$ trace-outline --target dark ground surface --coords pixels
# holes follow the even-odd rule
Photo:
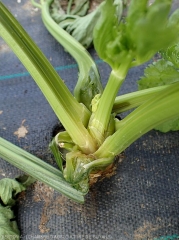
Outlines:
[[[99,183],[88,194],[84,205],[76,204],[44,185],[38,182],[28,189],[21,198],[17,213],[18,223],[23,239],[89,239],[138,240],[159,238],[163,236],[172,236],[164,239],[176,239],[179,234],[179,132],[164,134],[152,130],[133,144],[126,150],[123,160],[119,165],[114,176]],[[55,164],[48,150],[48,144],[51,138],[52,128],[59,122],[40,91],[26,70],[1,38],[0,41],[0,135],[8,140],[48,162]],[[46,30],[42,24],[39,11],[35,11],[28,0],[22,0],[20,4],[13,0],[2,0],[6,4],[51,62],[72,92],[77,79],[77,68],[74,61],[53,38]],[[137,89],[136,81],[143,73],[144,66],[130,70],[121,92],[125,93]],[[0,178],[16,176],[20,174],[19,170],[0,159]],[[103,83],[105,85],[110,70],[105,64],[100,62],[98,65]],[[24,126],[28,133],[23,137],[18,139],[17,129]],[[98,56],[92,48],[90,51],[94,59],[98,62]]]

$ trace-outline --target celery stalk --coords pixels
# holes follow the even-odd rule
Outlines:
[[[72,138],[75,144],[85,153],[90,153],[95,151],[95,145],[90,135],[87,130],[82,123],[87,124],[89,116],[89,111],[85,107],[78,103],[56,72],[49,62],[40,50],[35,44],[24,30],[17,21],[1,2],[0,4],[0,33],[3,38],[11,48],[27,69],[32,76],[50,104],[52,108],[69,134]]]
[[[157,94],[159,94],[161,90],[165,89],[169,86],[167,85],[163,86],[155,87],[148,89],[142,90],[126,94],[116,97],[113,107],[112,112],[117,113],[115,114],[120,113],[130,110],[139,106],[143,103],[150,99],[149,98],[153,97]]]
[[[7,141],[1,138],[0,139],[0,157],[1,157],[16,167],[17,167],[28,174],[36,179],[41,181],[53,188],[59,192],[76,201],[79,202],[83,203],[84,199],[81,193],[74,189],[71,185],[66,182],[61,172],[50,165],[46,163],[40,159],[27,152]]]
[[[178,94],[179,90],[179,83],[175,83],[160,91],[160,93],[140,106],[126,117],[124,120],[122,120],[121,128],[115,132],[112,136],[108,137],[103,144],[94,154],[98,158],[104,158],[118,155],[123,151],[131,144],[140,137],[158,125],[169,120],[179,116],[179,107],[178,102],[179,98]]]
[[[114,102],[119,89],[125,79],[127,73],[131,62],[131,58],[129,57],[123,62],[125,63],[121,65],[118,70],[112,70],[108,81],[100,100],[99,99],[99,104],[96,111],[95,110],[94,114],[90,120],[89,124],[89,128],[91,135],[95,138],[99,146],[103,142],[105,133],[107,131],[111,114]]]
[[[94,96],[99,93],[102,93],[103,89],[100,81],[100,77],[95,63],[89,54],[83,46],[79,43],[71,36],[64,30],[51,18],[49,10],[50,6],[53,1],[54,0],[48,0],[46,1],[42,1],[41,6],[42,16],[42,20],[44,24],[47,29],[58,42],[71,54],[78,64],[79,70],[78,82],[77,83],[74,90],[74,95],[76,99],[80,102],[84,103],[87,108],[90,109],[90,107],[91,101]],[[93,90],[87,85],[91,82],[93,86]],[[35,2],[31,0],[33,4]],[[84,90],[85,88],[85,92],[84,94]]]

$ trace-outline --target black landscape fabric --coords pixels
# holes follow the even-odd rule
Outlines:
[[[87,239],[91,240],[98,239],[124,240],[163,239],[177,239],[179,235],[179,132],[173,132],[165,134],[153,130],[138,140],[126,150],[117,167],[116,174],[96,184],[88,194],[84,205],[75,203],[40,182],[33,184],[20,199],[16,213],[18,225],[21,232],[21,239],[59,239],[76,240]],[[50,164],[55,165],[54,160],[48,149],[48,144],[52,137],[53,130],[59,123],[54,113],[35,83],[20,62],[1,38],[0,41],[0,136],[34,154]],[[71,91],[72,91],[76,83],[78,70],[75,62],[53,38],[44,27],[41,20],[40,11],[32,7],[30,0],[2,0],[15,16],[41,49],[56,69]],[[143,75],[144,65],[130,70],[125,83],[120,93],[126,93],[137,89],[137,80]],[[0,158],[0,178],[8,177],[13,178],[23,173]],[[98,65],[103,84],[106,83],[110,70],[98,57],[94,50],[90,48],[90,52]],[[20,134],[19,128],[24,129]]]

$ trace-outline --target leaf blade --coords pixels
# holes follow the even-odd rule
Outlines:
[[[24,191],[26,188],[21,184],[15,180],[13,179],[8,178],[4,178],[0,180],[0,197],[4,204],[6,205],[13,206],[15,203],[14,197],[19,193],[22,191]]]
[[[8,207],[3,207],[1,204],[0,206],[0,236],[8,236],[14,239],[19,240],[20,238],[20,233],[17,226],[16,222],[11,220],[14,218],[14,214],[10,208]]]

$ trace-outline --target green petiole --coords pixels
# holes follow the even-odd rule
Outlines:
[[[96,65],[91,57],[84,47],[80,44],[64,30],[51,18],[49,10],[50,6],[53,1],[54,0],[48,0],[44,2],[43,2],[41,6],[42,15],[42,19],[45,26],[52,35],[59,43],[63,45],[64,48],[68,50],[68,51],[73,57],[76,61],[78,65],[79,69],[79,72],[78,81],[74,90],[74,95],[76,99],[80,102],[84,103],[87,107],[89,110],[90,108],[90,104],[93,97],[97,94],[102,92],[103,90],[100,80],[100,77]],[[92,93],[90,90],[91,90],[88,85],[90,82],[94,85]],[[34,0],[32,3],[34,4]]]
[[[117,114],[130,110],[139,106],[148,100],[153,97],[157,94],[159,94],[161,90],[166,89],[167,89],[168,85],[164,85],[166,86],[160,86],[138,91],[126,94],[116,97],[113,107],[112,112],[116,113]]]
[[[66,182],[61,172],[55,168],[36,157],[7,141],[1,138],[0,139],[0,157],[1,157],[13,165],[17,167],[34,178],[43,182],[49,186],[69,197],[75,201],[83,203],[84,199],[81,193],[75,190],[71,185]]]
[[[104,158],[118,155],[123,151],[137,139],[158,125],[162,123],[175,118],[179,116],[178,94],[179,90],[179,82],[171,85],[160,91],[160,94],[155,96],[144,103],[126,117],[121,121],[121,127],[111,136],[107,138],[103,144],[94,154],[98,158]]]
[[[92,139],[87,130],[84,126],[88,123],[89,115],[89,111],[85,107],[85,106],[77,102],[64,83],[46,58],[13,16],[9,12],[1,2],[0,5],[0,20],[1,22],[0,26],[0,30],[1,34],[4,39],[13,50],[32,76],[36,82],[50,104],[57,116],[72,138],[76,145],[85,152],[88,153],[94,152],[95,148],[95,145]]]
[[[104,91],[99,101],[99,103],[97,109],[94,113],[94,114],[90,120],[88,128],[89,128],[91,134],[98,143],[99,147],[101,145],[105,138],[105,134],[107,131],[112,110],[115,99],[119,89],[124,81],[131,63],[131,58],[129,57],[124,64],[121,65],[118,70],[112,70],[106,86]]]

